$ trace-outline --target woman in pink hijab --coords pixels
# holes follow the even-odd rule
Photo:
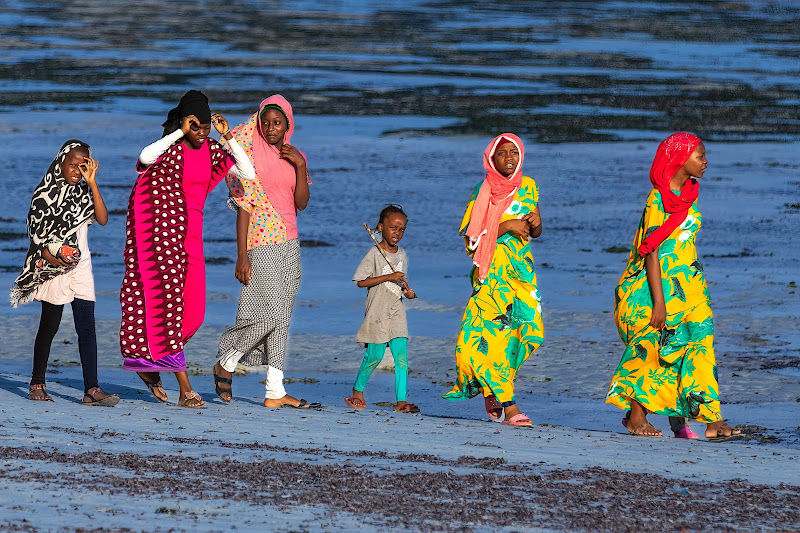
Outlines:
[[[226,404],[232,400],[232,375],[238,363],[246,366],[267,365],[265,407],[283,407],[306,408],[319,406],[288,395],[283,386],[283,373],[288,332],[293,306],[301,279],[300,253],[297,226],[297,211],[305,209],[310,197],[306,156],[289,142],[295,129],[291,104],[281,95],[273,95],[262,102],[258,111],[245,122],[232,130],[233,135],[242,146],[255,167],[257,180],[247,181],[229,177],[230,207],[237,212],[237,233],[238,255],[234,276],[243,284],[236,321],[221,337],[217,362],[214,367],[215,391]]]
[[[493,139],[484,152],[483,159],[486,176],[475,188],[462,221],[460,234],[465,237],[468,255],[473,259],[474,266],[471,273],[473,291],[466,307],[456,348],[457,379],[454,388],[442,397],[449,400],[462,400],[483,394],[487,414],[494,420],[504,416],[503,424],[515,426],[531,426],[533,422],[517,407],[514,392],[514,379],[517,371],[544,340],[540,298],[537,286],[530,240],[542,234],[538,187],[534,179],[521,175],[525,149],[522,142],[516,135],[505,133]]]

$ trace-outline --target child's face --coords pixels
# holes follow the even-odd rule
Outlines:
[[[74,149],[66,154],[61,170],[62,170],[62,175],[66,183],[73,186],[77,185],[82,180],[81,167],[85,167],[88,154],[85,150],[78,149]]]
[[[703,177],[708,164],[708,162],[705,155],[706,153],[703,143],[700,143],[693,152],[688,161],[684,164],[683,169],[691,176],[699,179]]]
[[[497,148],[494,157],[494,165],[498,172],[504,176],[509,176],[515,171],[519,163],[520,157],[519,151],[514,143],[510,142],[506,142]]]
[[[282,113],[276,109],[268,109],[261,115],[261,132],[266,141],[271,145],[282,146],[284,137],[288,127],[286,119]]]
[[[390,213],[384,218],[383,222],[378,225],[378,230],[381,231],[383,241],[393,248],[403,237],[406,227],[407,219],[402,213]]]
[[[189,130],[185,136],[185,138],[194,149],[199,149],[203,144],[210,133],[211,129],[211,124],[200,124],[194,121],[191,121]]]

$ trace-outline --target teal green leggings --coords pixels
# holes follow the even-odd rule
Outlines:
[[[391,340],[387,343],[374,344],[370,343],[366,345],[365,355],[358,373],[355,384],[353,388],[357,391],[363,392],[371,375],[383,358],[387,344],[390,349],[395,363],[395,389],[398,402],[406,401],[407,387],[408,362],[407,353],[407,338],[403,337],[399,337]]]

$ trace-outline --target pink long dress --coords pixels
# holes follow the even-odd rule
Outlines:
[[[175,142],[155,163],[147,167],[139,166],[140,175],[134,187],[129,201],[125,255],[126,271],[120,295],[123,316],[120,333],[120,344],[126,370],[143,372],[164,371],[181,372],[187,370],[183,346],[202,325],[205,311],[205,268],[203,250],[203,210],[207,196],[226,175],[234,162],[233,157],[215,141],[209,139],[197,150],[185,147],[182,141]]]

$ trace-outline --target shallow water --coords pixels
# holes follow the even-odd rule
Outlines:
[[[718,353],[745,368],[753,358],[796,369],[800,344],[793,321],[800,313],[797,290],[800,235],[798,135],[800,2],[696,2],[689,13],[683,3],[601,2],[343,2],[215,2],[191,3],[143,1],[132,5],[120,2],[7,2],[0,7],[0,133],[6,142],[0,176],[0,286],[10,287],[25,254],[24,221],[31,192],[63,140],[76,136],[90,143],[101,165],[99,180],[112,216],[110,224],[90,230],[98,294],[98,318],[117,320],[124,214],[138,151],[160,135],[162,117],[186,88],[203,88],[233,124],[244,119],[268,93],[282,92],[294,103],[298,123],[294,143],[308,154],[313,183],[310,207],[300,215],[300,238],[328,242],[332,247],[303,248],[304,277],[292,327],[293,334],[352,336],[360,324],[365,294],[348,280],[371,243],[360,224],[372,223],[385,202],[401,203],[410,216],[404,242],[411,260],[410,280],[421,299],[407,303],[411,334],[438,340],[418,361],[433,373],[437,359],[450,368],[452,354],[445,341],[456,333],[467,295],[469,264],[456,230],[472,187],[482,178],[481,153],[493,134],[517,130],[526,142],[525,171],[539,182],[545,231],[534,247],[548,338],[539,357],[556,358],[575,341],[602,342],[602,348],[578,347],[579,357],[615,359],[621,348],[614,332],[612,291],[628,255],[604,250],[629,247],[649,188],[647,174],[657,142],[676,129],[692,130],[706,138],[710,164],[699,202],[705,218],[698,245],[706,269],[718,323]],[[239,285],[233,277],[234,215],[224,207],[226,190],[217,188],[206,206],[206,256],[209,260],[207,325],[212,329],[233,322]],[[0,309],[7,318],[38,313],[38,305]],[[193,347],[204,365],[215,350],[210,345]],[[570,313],[587,313],[576,336]],[[114,353],[100,357],[104,364],[119,364]]]

